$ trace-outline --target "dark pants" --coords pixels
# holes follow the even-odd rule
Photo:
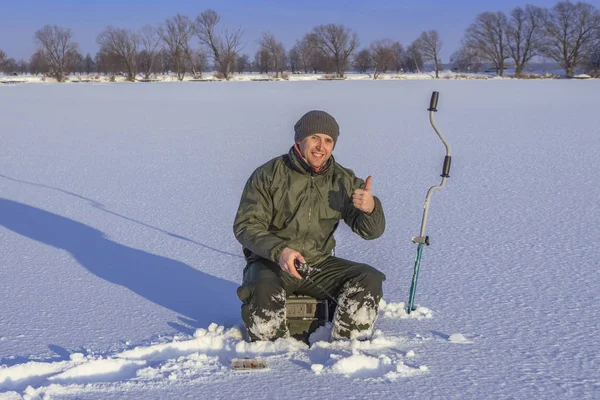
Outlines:
[[[311,271],[308,275],[314,284],[307,279],[300,280],[281,270],[278,265],[266,259],[262,259],[248,263],[244,270],[243,284],[236,291],[242,303],[242,316],[251,340],[274,340],[288,335],[286,325],[285,306],[286,296],[290,294],[306,295],[319,299],[328,299],[326,292],[338,301],[333,321],[332,337],[336,339],[343,338],[361,338],[370,336],[377,314],[377,308],[382,295],[382,283],[385,279],[385,275],[376,269],[366,264],[361,264],[331,256],[317,265],[309,265]]]

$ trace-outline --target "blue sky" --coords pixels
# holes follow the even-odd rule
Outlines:
[[[157,26],[166,19],[179,13],[194,18],[203,10],[211,7],[221,15],[220,28],[243,28],[245,45],[243,52],[253,56],[257,48],[256,42],[264,31],[270,31],[289,49],[295,42],[316,25],[331,23],[342,23],[358,33],[363,48],[373,40],[388,38],[399,41],[405,46],[411,43],[424,30],[435,29],[439,31],[443,44],[441,55],[444,63],[459,46],[465,29],[480,12],[501,10],[507,12],[516,7],[532,4],[544,7],[553,7],[558,0],[509,0],[495,1],[473,0],[413,0],[409,1],[397,0],[360,1],[356,0],[311,0],[297,1],[275,0],[232,0],[210,1],[172,0],[168,1],[146,0],[116,0],[90,1],[62,0],[0,0],[0,47],[10,57],[27,59],[35,51],[34,32],[46,24],[57,25],[70,28],[83,54],[97,52],[96,36],[108,25],[126,28],[139,28],[148,24]],[[600,0],[586,1],[600,8]]]

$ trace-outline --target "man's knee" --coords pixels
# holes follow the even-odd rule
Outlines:
[[[251,340],[272,340],[286,335],[287,331],[285,323],[285,292],[281,278],[274,270],[267,265],[260,263],[255,263],[254,265],[250,264],[246,267],[243,284],[237,290],[238,296],[243,303],[242,308],[242,316]]]
[[[260,281],[253,283],[244,284],[237,289],[238,298],[245,304],[251,304],[257,308],[270,309],[276,308],[285,304],[285,291],[277,281]]]
[[[243,284],[237,290],[238,296],[242,302],[247,303],[251,300],[261,303],[269,302],[274,295],[281,290],[283,286],[283,282],[280,275],[266,259],[261,262],[255,262],[248,264],[244,270]]]
[[[376,295],[381,296],[382,294],[382,285],[386,278],[385,274],[373,267],[369,265],[365,264],[359,264],[355,266],[356,274],[354,278],[350,280],[362,288],[371,292]]]

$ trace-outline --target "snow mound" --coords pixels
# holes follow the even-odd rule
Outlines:
[[[379,304],[379,313],[383,315],[385,318],[398,319],[417,319],[432,318],[433,314],[431,310],[427,308],[419,306],[413,311],[409,315],[406,311],[407,307],[404,302],[396,303],[391,302],[389,303],[382,299]]]
[[[318,341],[312,344],[309,351],[312,360],[311,369],[316,375],[327,374],[336,374],[354,378],[364,378],[385,381],[392,381],[402,377],[407,377],[422,373],[427,370],[427,366],[408,366],[403,362],[416,356],[413,350],[409,350],[403,357],[399,351],[388,352],[391,349],[399,349],[406,345],[407,339],[402,338],[386,337],[381,330],[376,330],[370,340],[360,340]],[[320,328],[323,332],[316,331],[313,335],[324,336],[324,332],[331,331],[331,323]]]
[[[423,365],[416,367],[407,366],[402,360],[393,358],[385,354],[381,354],[377,356],[364,354],[358,351],[354,351],[350,356],[344,356],[332,355],[328,365],[318,364],[312,364],[311,369],[318,375],[326,373],[338,374],[354,378],[365,378],[380,381],[393,381],[399,378],[409,377],[421,374],[429,369]]]
[[[463,334],[459,333],[455,333],[451,335],[450,336],[448,339],[449,342],[463,344],[472,344],[473,342],[465,337]]]
[[[326,324],[311,336],[311,346],[291,338],[283,338],[273,342],[245,342],[240,327],[225,328],[214,323],[206,329],[198,329],[189,339],[175,338],[169,342],[136,347],[118,353],[101,355],[74,353],[67,360],[51,362],[29,362],[0,368],[0,391],[6,391],[1,398],[48,398],[52,396],[106,390],[108,384],[112,390],[121,386],[129,388],[151,382],[155,384],[168,384],[172,382],[187,383],[204,378],[217,379],[233,372],[229,364],[231,359],[252,356],[262,357],[269,368],[288,369],[298,368],[291,360],[303,361],[307,369],[317,374],[332,374],[362,379],[389,381],[422,373],[427,370],[427,366],[415,365],[415,352],[402,350],[409,340],[401,337],[386,337],[381,330],[376,330],[370,340],[353,340],[329,341],[332,324]],[[409,360],[411,365],[404,364]]]

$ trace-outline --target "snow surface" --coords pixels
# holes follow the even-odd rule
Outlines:
[[[595,399],[600,397],[599,293],[600,191],[598,184],[600,137],[596,97],[600,87],[598,80],[385,81],[251,82],[73,85],[0,85],[0,399],[165,399],[169,398],[408,399]],[[363,241],[343,226],[338,233],[338,256],[367,262],[385,272],[384,297],[372,341],[328,342],[330,325],[313,334],[311,347],[291,339],[251,344],[242,340],[237,289],[244,263],[231,226],[244,183],[254,168],[289,149],[294,122],[309,109],[327,109],[342,125],[334,156],[361,176],[373,175],[373,190],[383,201],[387,218],[387,231],[378,241]],[[426,190],[438,182],[445,150],[429,124],[427,109],[432,89],[441,92],[436,122],[452,146],[453,164],[447,186],[433,195],[428,223],[431,245],[424,250],[416,302],[422,307],[408,316],[404,311],[417,247],[409,239],[418,234]],[[266,357],[268,370],[236,373],[228,365],[232,357]]]
[[[283,82],[296,82],[337,80],[368,81],[373,80],[373,73],[348,72],[341,80],[334,75],[319,73],[291,73],[285,72],[276,78],[275,74],[249,73],[234,74],[230,78],[230,82],[276,81]],[[113,76],[94,74],[72,74],[65,77],[62,85],[76,84],[81,85],[91,85],[111,83],[130,83],[125,75],[117,75]],[[504,76],[498,76],[493,72],[466,73],[444,70],[439,72],[439,79],[450,80],[488,80],[509,80],[514,79],[514,70],[506,70]],[[0,74],[0,83],[8,85],[27,84],[44,84],[57,83],[56,79],[43,74],[39,75],[26,74],[14,76]],[[435,80],[435,73],[431,71],[421,72],[388,72],[379,74],[376,80]],[[180,83],[176,74],[167,74],[153,75],[147,80],[140,73],[135,78],[138,83],[152,84],[161,83]],[[204,73],[200,79],[186,73],[181,82],[195,82],[211,83],[225,82],[221,79],[216,78],[214,73]],[[531,71],[530,76],[535,76],[535,79],[558,79],[564,76],[564,71],[541,71]],[[580,74],[573,77],[582,79],[591,77],[585,74]]]
[[[230,78],[230,82],[271,81],[306,81],[329,80],[336,77],[334,75],[307,73],[296,74],[286,73],[275,79],[275,74],[247,73],[233,74]],[[95,74],[75,74],[66,76],[63,85],[74,84],[84,85],[88,84],[121,83],[130,83],[124,75],[111,76]],[[57,83],[55,78],[42,75],[25,74],[14,76],[7,76],[0,73],[0,83],[9,85],[20,84],[42,84]],[[389,72],[378,75],[378,80],[426,80],[435,79],[435,72],[405,73],[393,73]],[[439,72],[442,79],[512,79],[508,75],[501,77],[488,73],[458,73],[448,70]],[[174,83],[178,82],[177,74],[170,74],[152,75],[149,80],[145,81],[142,75],[138,74],[135,80],[146,83]],[[183,82],[210,82],[215,83],[223,80],[215,78],[214,73],[206,73],[199,79],[187,73],[183,78]],[[373,80],[373,75],[369,73],[362,73],[348,72],[343,80]],[[545,74],[539,74],[539,78],[549,78],[553,76]]]

